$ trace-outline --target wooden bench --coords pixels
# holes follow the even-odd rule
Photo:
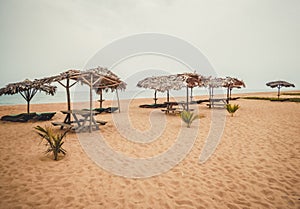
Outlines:
[[[225,107],[225,104],[218,104],[214,103],[213,105],[211,104],[206,104],[210,109],[212,106],[215,107]]]
[[[161,109],[162,112],[168,113],[172,111],[173,112],[177,109],[175,108],[172,108],[168,109]]]
[[[218,107],[224,108],[227,103],[227,100],[225,99],[219,98],[221,99],[212,99],[208,100],[211,102],[208,104],[207,105],[209,108]]]
[[[104,125],[108,122],[106,121],[98,121],[98,120],[95,122],[101,125]]]
[[[173,108],[169,109],[161,109],[161,111],[167,113],[165,114],[171,113],[175,114],[179,114],[183,111],[180,109]]]

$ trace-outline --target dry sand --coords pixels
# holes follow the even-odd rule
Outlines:
[[[195,143],[187,157],[169,171],[153,177],[138,179],[132,179],[114,175],[95,164],[87,155],[82,148],[75,133],[68,134],[64,146],[68,152],[66,156],[58,161],[54,161],[43,153],[45,149],[44,145],[34,132],[33,127],[37,125],[50,125],[50,121],[21,123],[0,122],[0,175],[0,208],[233,208],[300,208],[300,103],[250,100],[240,99],[232,102],[241,106],[233,118],[226,114],[226,122],[224,132],[217,148],[209,160],[203,164],[199,164],[199,157],[209,132],[211,121],[211,110],[204,104],[198,105],[199,111],[205,117],[200,120],[200,124],[192,124],[191,130],[199,130]],[[142,131],[150,129],[149,114],[156,121],[167,121],[160,137],[151,143],[142,144],[129,141],[119,133],[111,114],[99,114],[96,119],[109,121],[100,131],[106,142],[113,149],[129,156],[141,158],[152,157],[166,151],[175,141],[180,129],[185,127],[178,116],[166,116],[158,110],[137,108],[139,104],[151,103],[152,99],[139,99],[131,102],[129,110],[123,110],[122,114],[129,115],[132,127]],[[66,109],[66,104],[42,104],[40,105],[31,105],[31,110],[36,112],[57,111],[52,121],[62,121],[65,116],[58,111]],[[0,106],[0,116],[24,112],[26,108],[23,104],[12,106]],[[270,96],[271,92],[262,95]],[[164,102],[164,98],[158,100]]]

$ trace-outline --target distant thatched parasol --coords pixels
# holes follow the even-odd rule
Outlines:
[[[137,86],[139,87],[152,89],[155,90],[154,96],[155,104],[156,104],[157,97],[156,99],[156,91],[163,92],[167,91],[167,102],[169,102],[169,91],[172,90],[179,90],[185,87],[188,89],[188,88],[192,88],[196,86],[201,86],[203,85],[201,80],[202,78],[203,77],[195,73],[183,73],[181,74],[170,75],[162,76],[155,76],[146,78],[138,82]],[[187,92],[187,109],[188,107],[188,91]]]
[[[93,70],[99,74],[103,76],[107,79],[105,83],[100,83],[98,87],[96,85],[96,93],[100,95],[100,99],[99,100],[100,104],[100,108],[102,108],[102,102],[104,101],[102,97],[103,90],[107,92],[110,88],[111,91],[117,90],[116,91],[118,97],[118,89],[122,90],[126,89],[126,83],[122,81],[121,80],[118,76],[111,71],[106,68],[103,68],[99,67],[97,68],[91,70]],[[120,112],[120,109],[119,110]]]
[[[154,96],[155,104],[156,104],[157,97],[156,99],[156,93],[157,91],[162,92],[166,92],[167,90],[167,100],[169,103],[169,91],[172,90],[179,90],[187,85],[183,82],[183,78],[176,75],[166,75],[164,76],[156,76],[148,77],[138,82],[137,85],[138,87],[151,89],[155,90]]]
[[[203,78],[204,86],[209,88],[209,95],[211,100],[213,97],[213,89],[216,88],[224,87],[227,88],[227,103],[231,97],[231,92],[233,88],[238,88],[245,87],[245,83],[243,81],[236,78],[229,77],[223,78],[213,78],[209,77],[204,79]]]
[[[214,78],[208,77],[204,79],[203,80],[204,86],[208,88],[209,90],[209,98],[210,100],[213,99],[214,93],[214,88],[218,88],[223,87],[226,85],[226,82],[224,78]]]
[[[295,87],[295,85],[291,83],[284,81],[280,81],[281,80],[277,81],[274,81],[266,83],[266,85],[272,88],[273,88],[277,87],[278,89],[278,98],[279,100],[280,92],[281,87]]]
[[[205,77],[200,75],[196,73],[183,73],[181,74],[176,74],[179,76],[183,77],[183,80],[187,83],[187,87],[190,88],[191,92],[191,93],[190,97],[192,102],[193,98],[193,88],[196,87],[203,87],[204,85],[204,83]]]
[[[240,80],[236,78],[234,78],[227,76],[225,79],[225,84],[226,85],[222,86],[227,88],[227,100],[231,99],[231,93],[233,88],[239,88],[243,87],[245,88],[246,86],[243,80]]]
[[[15,94],[20,93],[22,96],[27,102],[27,112],[29,115],[30,111],[30,102],[31,100],[38,91],[42,91],[46,92],[46,94],[54,95],[54,94],[56,90],[56,86],[52,86],[47,84],[41,80],[37,80],[31,81],[27,79],[21,82],[13,83],[6,85],[6,87],[0,89],[0,96],[3,95],[11,95]]]

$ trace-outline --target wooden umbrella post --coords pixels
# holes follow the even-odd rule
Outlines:
[[[67,123],[71,124],[71,114],[70,112],[71,108],[70,95],[70,91],[69,78],[67,78],[66,81],[66,87],[65,85],[67,96],[67,109],[68,111],[66,124]]]
[[[100,95],[99,100],[100,106],[98,107],[102,108],[103,107],[102,102],[103,102],[103,98],[102,89],[99,90],[100,92],[99,91]]]
[[[278,90],[278,94],[277,97],[278,95],[278,100],[280,96],[280,87],[281,89],[280,85],[277,86]]]
[[[21,91],[20,93],[22,96],[27,102],[27,114],[31,113],[30,112],[30,102],[34,96],[37,92],[37,90],[33,89],[29,89],[23,92],[25,93],[23,95]]]
[[[70,114],[71,108],[71,103],[70,92],[70,88],[76,84],[77,82],[77,81],[73,83],[70,86],[70,77],[68,76],[64,79],[66,79],[66,85],[64,85],[61,81],[57,81],[58,83],[66,89],[67,101],[67,109],[69,113],[67,115],[64,122],[65,123],[71,124],[71,112]]]
[[[90,77],[91,75],[90,80],[90,114],[89,129],[90,134],[92,131],[92,116],[93,118],[92,111],[92,91],[93,79],[93,75],[91,72]]]
[[[187,111],[189,111],[189,94],[188,85],[187,87],[187,92],[186,99],[186,103]]]
[[[118,92],[118,89],[116,87],[116,93],[118,105],[119,114],[120,112],[120,104]]]
[[[30,101],[31,100],[27,99],[27,114],[31,113],[30,112]]]
[[[154,103],[156,106],[157,102],[157,90],[155,90],[154,97]]]
[[[30,94],[29,90],[26,90],[25,93],[25,95],[27,103],[27,114],[31,113],[30,112],[30,102],[31,98],[30,100]]]
[[[169,102],[169,90],[167,90],[167,102]]]
[[[227,90],[227,103],[229,103],[229,97],[230,99],[229,93],[229,89],[230,87],[228,85]]]

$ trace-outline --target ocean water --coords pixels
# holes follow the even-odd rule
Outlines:
[[[66,91],[59,91],[53,96],[47,95],[43,92],[38,92],[33,98],[30,103],[32,104],[53,103],[61,103],[66,102]],[[118,94],[120,99],[149,98],[154,98],[154,90],[144,89],[140,89],[138,90],[131,90],[119,91]],[[19,93],[14,95],[4,95],[0,96],[0,105],[6,105],[27,104],[23,97]],[[89,101],[89,91],[78,91],[72,92],[71,90],[71,102],[82,102]],[[276,92],[276,89],[234,89],[232,93],[241,93],[262,92]],[[170,91],[170,97],[182,97],[186,96],[186,89],[182,89],[178,91]],[[115,92],[103,92],[103,99],[108,100],[116,100],[117,98]],[[193,96],[202,95],[208,95],[208,90],[203,88],[193,89]],[[226,94],[225,89],[214,89],[215,94]],[[157,92],[157,97],[165,98],[167,94],[165,93]],[[97,95],[93,90],[93,100],[95,101],[99,99],[99,95]]]

